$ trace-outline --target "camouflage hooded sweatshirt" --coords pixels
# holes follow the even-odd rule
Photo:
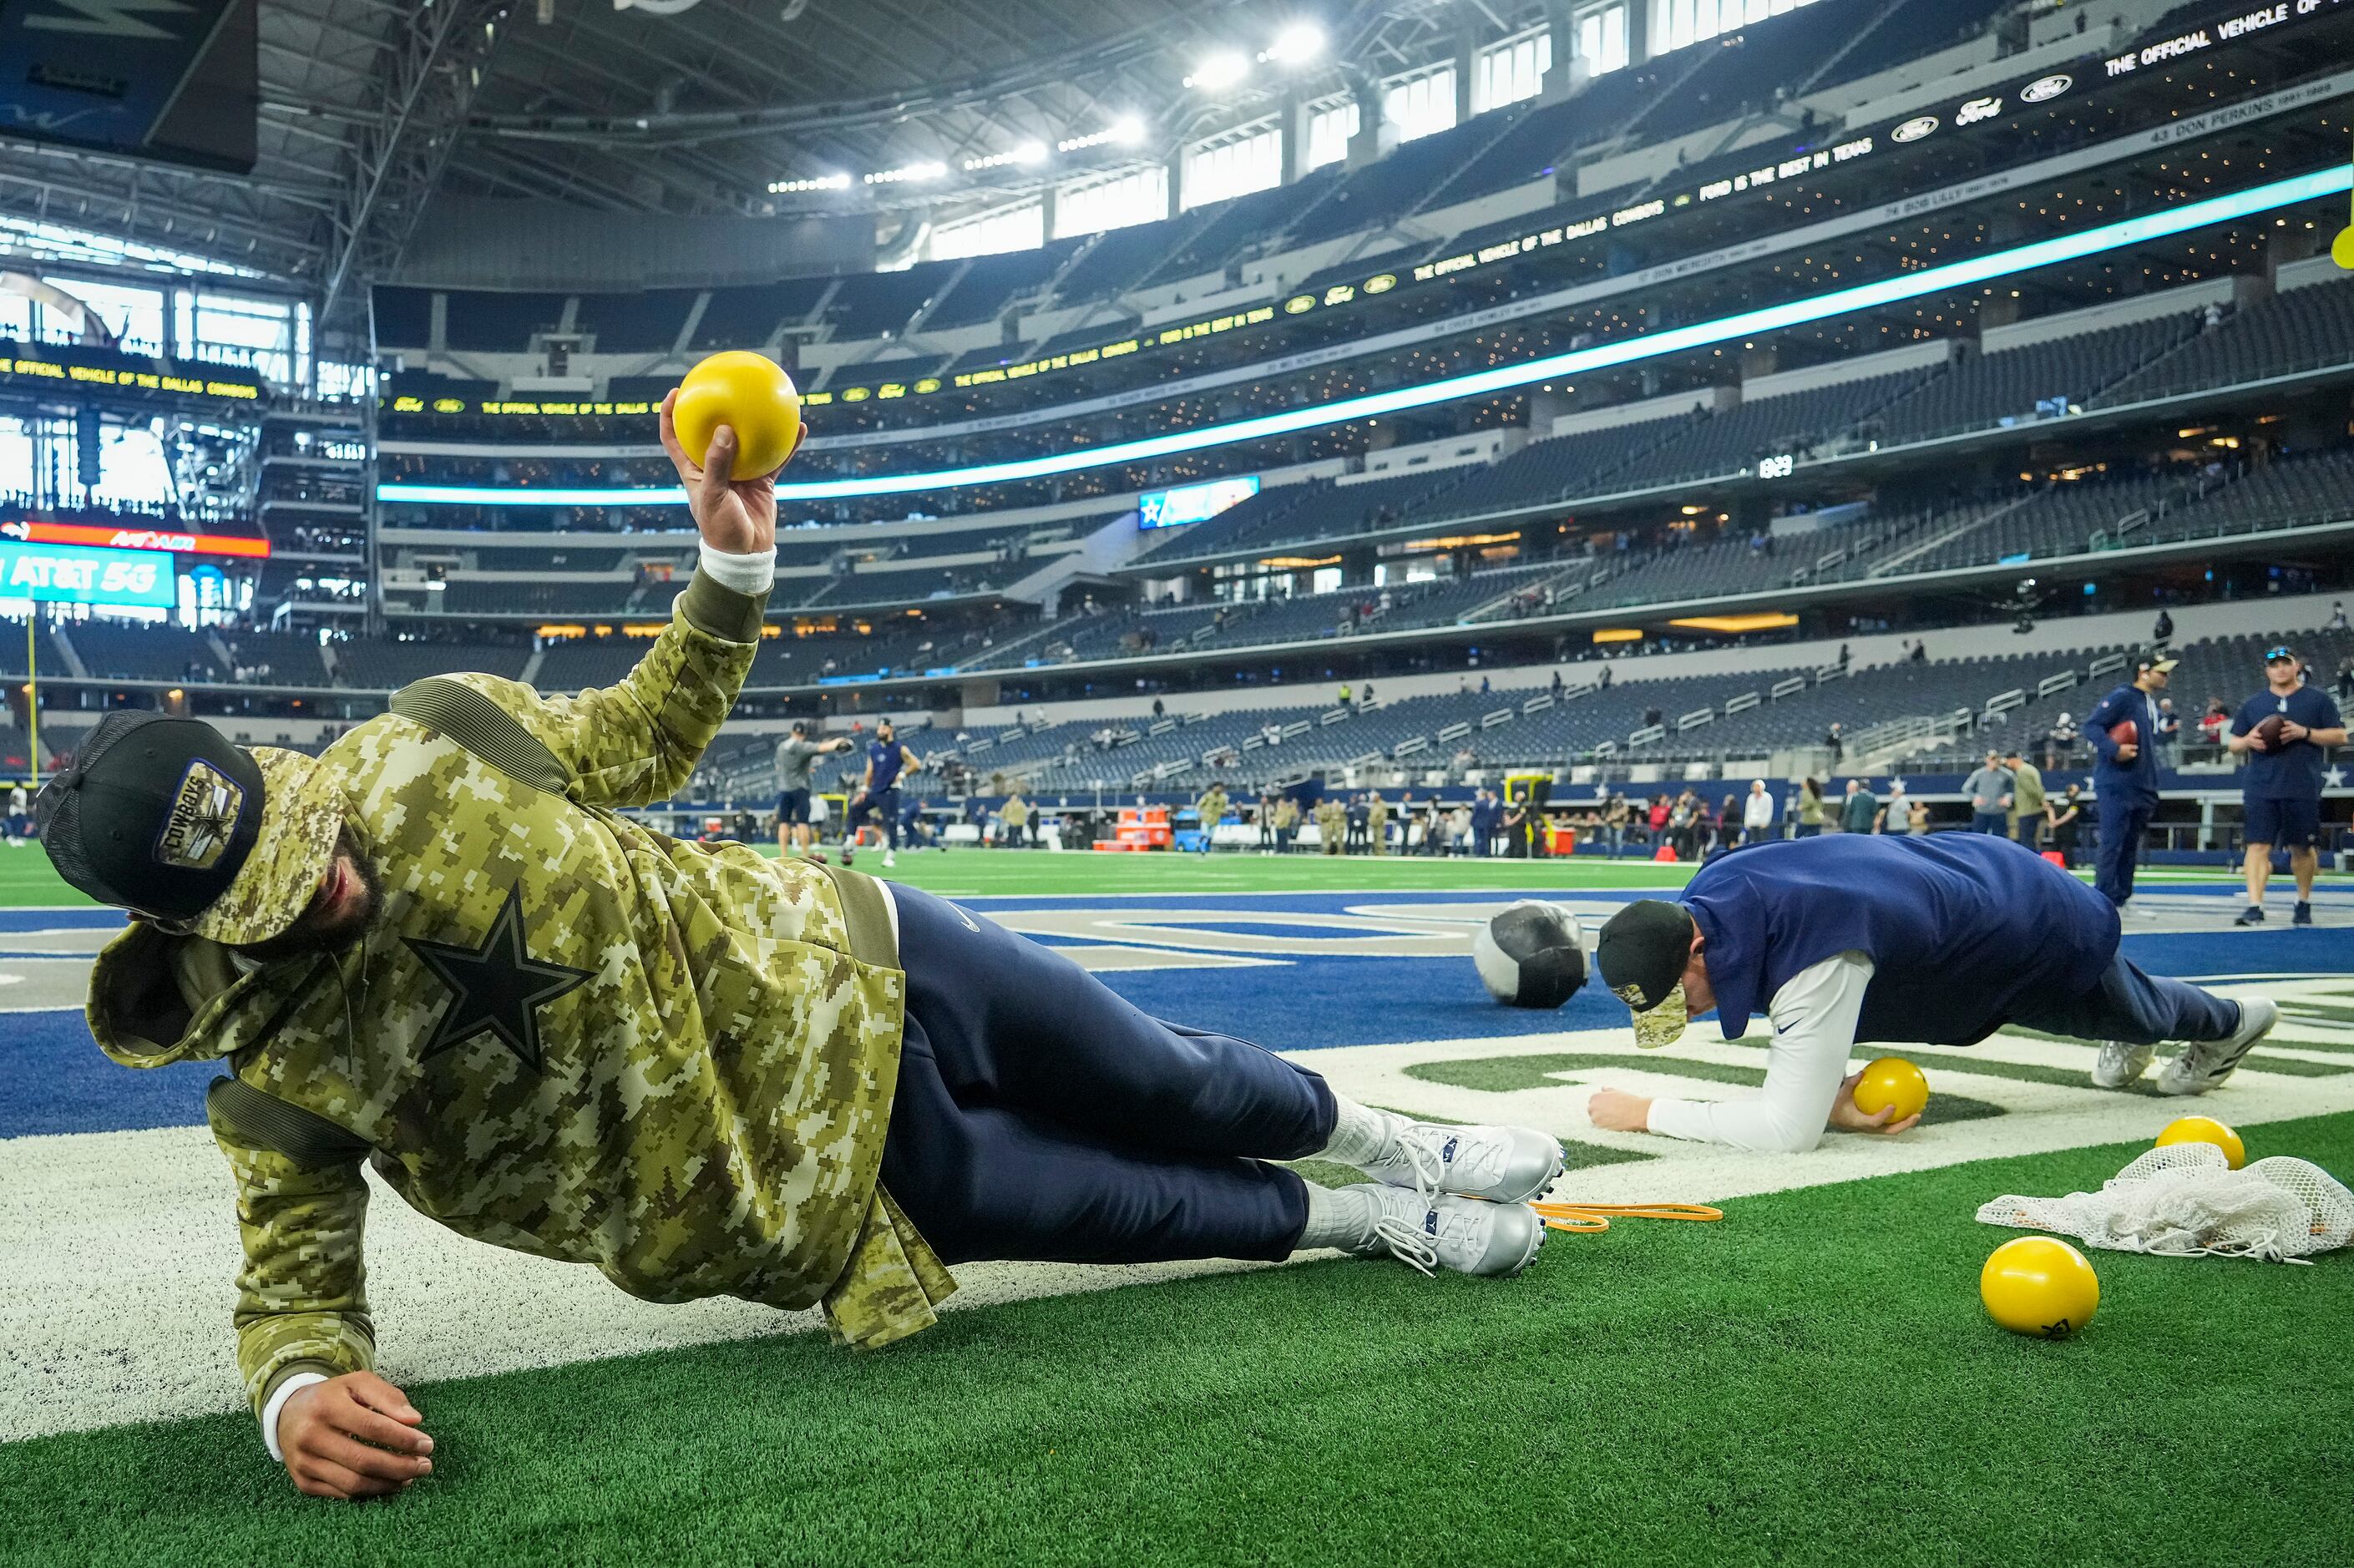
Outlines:
[[[321,786],[340,791],[345,823],[376,865],[382,899],[364,938],[334,957],[304,956],[251,969],[217,945],[135,923],[101,953],[94,971],[89,1021],[108,1055],[133,1067],[226,1057],[208,1100],[209,1121],[235,1174],[244,1252],[235,1318],[239,1364],[257,1414],[288,1375],[371,1369],[376,1343],[364,1290],[365,1162],[417,1211],[468,1236],[547,1257],[592,1265],[625,1292],[663,1302],[727,1294],[790,1309],[822,1302],[840,1339],[876,1346],[925,1328],[954,1281],[877,1182],[900,1050],[904,990],[886,895],[857,874],[666,838],[617,813],[674,794],[731,707],[757,652],[761,603],[698,574],[643,660],[618,686],[553,698],[504,679],[471,673],[420,681],[324,752]]]

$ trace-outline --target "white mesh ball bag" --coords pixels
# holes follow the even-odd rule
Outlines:
[[[2234,1255],[2274,1261],[2300,1260],[2354,1242],[2354,1193],[2322,1169],[2307,1160],[2275,1155],[2233,1171],[2221,1149],[2205,1142],[2149,1149],[2095,1192],[2078,1192],[2058,1199],[2005,1195],[1982,1206],[1976,1216],[1982,1224],[2062,1233],[2096,1247],[2174,1255]]]

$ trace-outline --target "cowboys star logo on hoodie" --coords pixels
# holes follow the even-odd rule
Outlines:
[[[175,868],[209,870],[224,853],[240,815],[244,789],[204,760],[192,761],[178,786],[167,819],[154,848],[156,862]]]

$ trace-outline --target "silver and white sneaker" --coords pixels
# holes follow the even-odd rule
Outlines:
[[[2155,1050],[2153,1045],[2130,1044],[2118,1041],[2107,1041],[2101,1044],[2098,1056],[2091,1073],[2091,1081],[2094,1086],[2105,1089],[2123,1089],[2138,1081],[2153,1060]]]
[[[1479,1277],[1511,1277],[1522,1271],[1535,1256],[1546,1234],[1543,1222],[1526,1203],[1485,1202],[1445,1194],[1427,1199],[1407,1188],[1362,1184],[1344,1190],[1368,1195],[1377,1213],[1371,1242],[1362,1250],[1367,1255],[1386,1252],[1428,1277],[1440,1268]]]
[[[2155,1085],[2159,1093],[2169,1097],[2204,1094],[2226,1081],[2251,1049],[2276,1025],[2280,1014],[2276,1004],[2269,999],[2258,998],[2243,1001],[2240,1028],[2221,1041],[2191,1043],[2160,1070]]]
[[[1446,1193],[1504,1203],[1523,1203],[1541,1196],[1564,1171],[1563,1150],[1558,1140],[1535,1129],[1503,1126],[1460,1126],[1417,1122],[1406,1124],[1396,1138],[1396,1152],[1389,1159],[1362,1167],[1366,1175],[1391,1187],[1413,1189],[1426,1199]]]

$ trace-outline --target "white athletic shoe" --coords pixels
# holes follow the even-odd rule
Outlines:
[[[1363,1184],[1345,1190],[1369,1195],[1378,1214],[1372,1240],[1362,1251],[1369,1256],[1384,1251],[1427,1276],[1441,1268],[1475,1277],[1492,1277],[1518,1275],[1533,1259],[1543,1240],[1546,1226],[1526,1203],[1489,1202],[1445,1194],[1428,1200],[1406,1188]]]
[[[883,863],[885,868],[892,868],[896,866],[896,856],[894,852],[886,849],[884,857]]]
[[[2161,1095],[2185,1096],[2204,1094],[2225,1082],[2252,1047],[2274,1028],[2279,1019],[2278,1006],[2267,998],[2243,1000],[2240,1027],[2221,1041],[2192,1043],[2161,1069],[2155,1085]]]
[[[2137,1082],[2144,1074],[2154,1057],[2155,1046],[2138,1045],[2118,1041],[2103,1042],[2090,1077],[2094,1086],[2106,1089],[2123,1089]]]
[[[1558,1140],[1535,1129],[1503,1126],[1460,1126],[1411,1122],[1398,1134],[1395,1155],[1363,1168],[1366,1175],[1390,1187],[1413,1190],[1426,1199],[1447,1193],[1509,1204],[1528,1202],[1542,1195],[1564,1171],[1563,1150]]]

